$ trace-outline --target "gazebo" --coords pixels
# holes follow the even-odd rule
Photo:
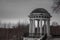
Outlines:
[[[37,8],[35,9],[30,13],[29,18],[30,18],[29,21],[30,19],[29,31],[28,36],[23,38],[23,40],[27,40],[25,39],[30,40],[36,40],[34,39],[39,40],[40,40],[44,38],[46,34],[49,38],[50,34],[50,18],[52,17],[48,12],[46,9],[42,8]]]

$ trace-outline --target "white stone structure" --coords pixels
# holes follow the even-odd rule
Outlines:
[[[47,36],[50,36],[50,21],[51,15],[47,12],[48,11],[42,8],[38,8],[34,10],[30,13],[29,17],[30,19],[29,34],[27,37],[23,37],[23,40],[36,40],[34,39],[38,40],[42,40],[45,35],[47,34]],[[35,21],[37,21],[37,28],[35,25]],[[42,24],[43,21],[43,26]]]

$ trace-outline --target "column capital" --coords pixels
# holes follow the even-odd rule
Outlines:
[[[50,36],[50,19],[49,19],[45,22],[47,22],[46,24],[47,28],[46,26],[47,30],[47,36]]]

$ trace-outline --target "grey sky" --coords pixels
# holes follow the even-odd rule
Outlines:
[[[55,21],[55,19],[58,23],[60,19],[59,20],[60,14],[59,15],[57,14],[53,14],[51,8],[53,2],[51,1],[53,0],[0,0],[0,20],[5,21],[3,22],[7,21],[6,22],[10,21],[13,22],[17,22],[19,19],[27,21],[25,20],[28,20],[28,16],[31,11],[36,8],[44,8],[48,10],[51,14],[53,16],[51,20],[51,21]]]

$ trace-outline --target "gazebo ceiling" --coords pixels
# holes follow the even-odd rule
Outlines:
[[[40,17],[45,18],[50,18],[51,16],[46,9],[42,8],[38,8],[34,9],[30,14],[29,17],[32,18],[42,18]]]

